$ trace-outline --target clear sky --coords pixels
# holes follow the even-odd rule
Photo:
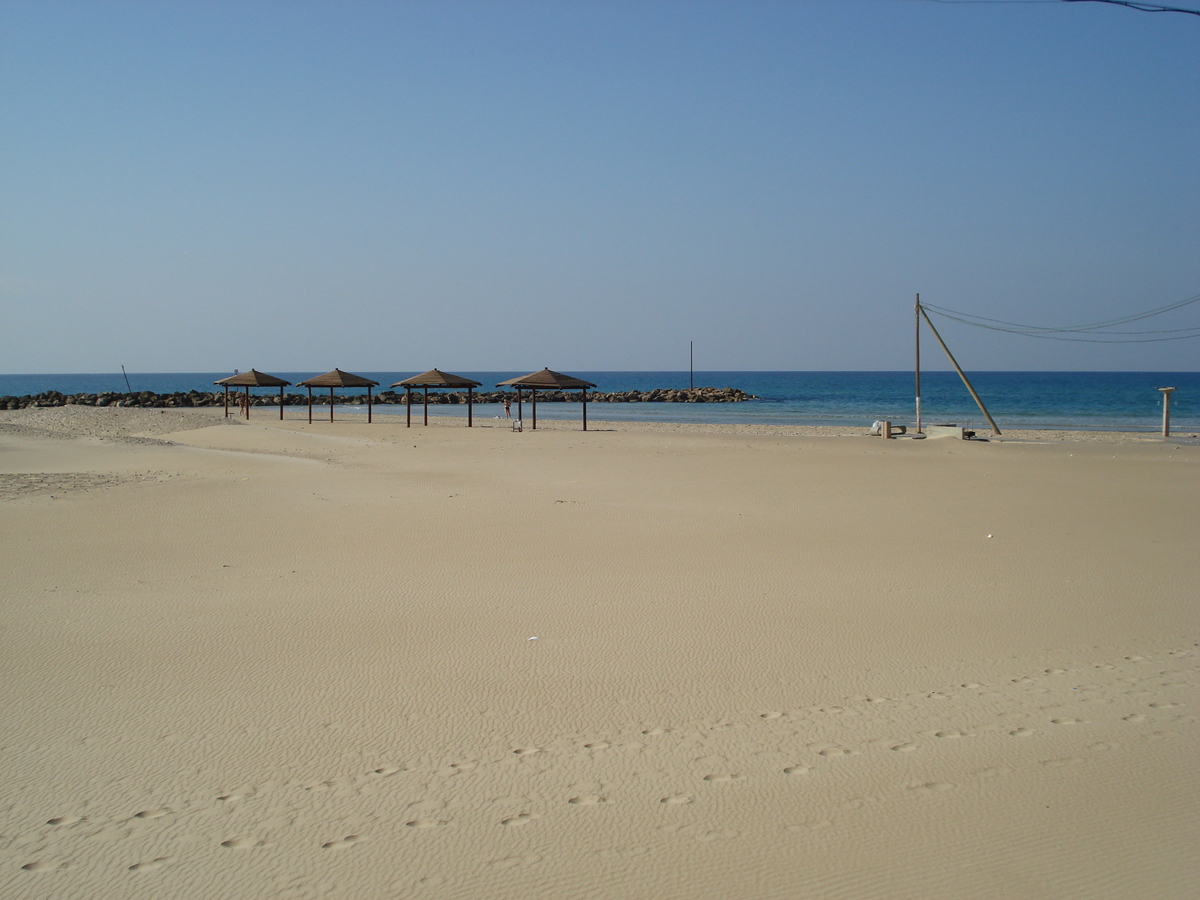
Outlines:
[[[931,303],[1010,321],[1055,325],[1106,319],[1200,295],[1200,18],[1091,3],[984,3],[907,0],[463,2],[4,2],[0,7],[0,372],[308,370],[686,370],[691,339],[698,369],[909,369],[915,291]],[[1114,345],[1042,341],[945,324],[939,327],[968,369],[1200,370],[1200,341]],[[1200,325],[1200,303],[1145,325],[1160,328]]]

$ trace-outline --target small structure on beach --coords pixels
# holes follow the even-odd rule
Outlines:
[[[392,384],[391,387],[404,387],[406,394],[406,427],[411,427],[411,411],[412,389],[423,388],[424,412],[424,425],[428,426],[428,401],[430,389],[467,389],[468,407],[468,427],[473,427],[473,410],[474,388],[482,386],[480,382],[449,373],[442,372],[435,368],[424,373]]]
[[[518,419],[522,419],[522,390],[531,391],[532,409],[532,429],[536,431],[536,406],[538,390],[582,390],[582,430],[587,431],[587,388],[596,388],[596,385],[578,378],[560,373],[544,368],[543,370],[500,382],[497,387],[513,387],[517,388],[518,408]]]
[[[334,421],[334,388],[366,388],[368,401],[368,423],[372,423],[372,400],[371,387],[378,386],[379,382],[355,375],[336,368],[329,372],[300,382],[299,386],[305,386],[308,390],[308,413],[309,423],[312,423],[312,388],[317,387],[330,387],[330,423]]]
[[[214,382],[215,385],[220,385],[224,387],[224,412],[226,419],[229,415],[229,387],[241,387],[245,389],[245,416],[249,420],[250,398],[249,387],[279,387],[280,391],[279,405],[280,409],[280,419],[283,420],[284,396],[283,388],[290,385],[289,381],[252,369],[247,372],[243,372]]]

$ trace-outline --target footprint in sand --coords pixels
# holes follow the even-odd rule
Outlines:
[[[141,873],[153,871],[163,867],[171,861],[172,857],[160,857],[149,861],[141,862],[135,864],[128,867],[128,871]]]
[[[955,785],[947,782],[928,782],[916,785],[911,785],[909,789],[918,792],[947,792],[955,789]]]
[[[1123,721],[1131,723],[1140,723],[1146,721],[1146,716],[1139,714],[1133,714],[1123,717]]]
[[[385,766],[373,770],[373,774],[383,777],[389,777],[406,770],[398,766]]]
[[[527,748],[517,748],[512,751],[516,756],[523,757],[530,756],[541,752],[540,748],[525,747]]]
[[[339,850],[348,848],[357,843],[363,841],[359,835],[348,835],[341,839],[328,842],[321,845],[323,849]]]
[[[912,752],[918,749],[918,745],[910,742],[904,742],[891,746],[891,750],[899,752]]]
[[[1180,705],[1176,703],[1167,701],[1157,701],[1149,703],[1150,708],[1161,709],[1174,708]]]
[[[60,827],[65,826],[69,826],[87,821],[87,817],[69,815],[53,818],[48,820],[47,824]]]
[[[174,811],[165,807],[160,809],[140,811],[134,815],[134,819],[149,820],[164,817],[172,813]]]
[[[527,813],[522,813],[515,816],[507,818],[501,821],[501,825],[512,827],[527,825],[535,819],[534,815]]]
[[[527,854],[520,856],[510,856],[490,861],[487,865],[499,869],[511,869],[526,866],[533,865],[541,861],[541,857],[535,854]]]
[[[704,776],[703,780],[707,782],[718,783],[723,783],[738,780],[743,776],[737,774],[723,773],[713,773]]]
[[[694,803],[694,797],[690,795],[681,794],[667,797],[661,799],[659,803],[667,805],[684,805]]]
[[[607,803],[607,799],[603,796],[591,794],[585,794],[568,799],[569,804],[583,806],[589,806]]]
[[[934,733],[934,737],[942,739],[957,739],[969,737],[973,737],[975,735],[969,733],[958,731],[939,731]]]
[[[221,842],[221,846],[230,849],[244,850],[247,849],[256,849],[266,846],[266,842],[257,840],[250,837],[237,837]]]
[[[1060,768],[1085,762],[1082,758],[1073,756],[1063,758],[1044,760],[1040,761],[1040,764],[1049,768]]]
[[[789,775],[806,776],[810,774],[812,770],[809,766],[799,765],[786,767],[782,770],[784,774]]]
[[[56,863],[44,860],[37,860],[20,866],[21,870],[29,872],[45,872],[68,868],[68,864],[64,863]]]
[[[1081,720],[1073,717],[1062,717],[1058,718],[1054,718],[1050,720],[1052,724],[1059,725],[1065,725],[1086,724],[1085,720]]]
[[[442,820],[427,818],[416,818],[405,823],[407,827],[418,829],[429,829],[448,826],[450,824],[449,820]]]
[[[760,713],[760,718],[767,720],[777,719],[782,717],[783,713],[776,711],[768,711]]]
[[[586,750],[599,751],[609,749],[611,745],[608,742],[602,741],[594,742],[583,745]]]
[[[669,728],[655,727],[654,728],[646,729],[641,732],[643,735],[650,736],[660,736],[671,732]]]
[[[1009,735],[1019,737],[1030,737],[1036,735],[1035,731],[1025,727],[1021,727],[1009,732]]]
[[[1143,736],[1142,740],[1148,742],[1152,742],[1165,740],[1179,736],[1179,732],[1168,730],[1156,731]]]

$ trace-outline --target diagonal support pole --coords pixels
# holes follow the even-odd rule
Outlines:
[[[997,437],[1002,435],[980,398],[943,340],[922,306],[918,303],[917,309],[934,335],[974,400],[991,427],[993,432]]]

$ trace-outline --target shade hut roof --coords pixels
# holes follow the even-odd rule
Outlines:
[[[587,381],[544,368],[538,372],[500,382],[496,386],[503,386],[524,387],[538,389],[557,389],[564,390],[588,388],[593,388],[597,386]]]
[[[289,386],[291,382],[253,369],[213,382],[218,385],[241,387],[247,386],[276,387]]]
[[[300,386],[311,387],[327,387],[356,388],[377,386],[379,382],[336,369],[298,383]]]
[[[481,386],[480,382],[456,375],[442,372],[436,368],[424,373],[392,384],[391,387],[435,387],[472,388]]]

